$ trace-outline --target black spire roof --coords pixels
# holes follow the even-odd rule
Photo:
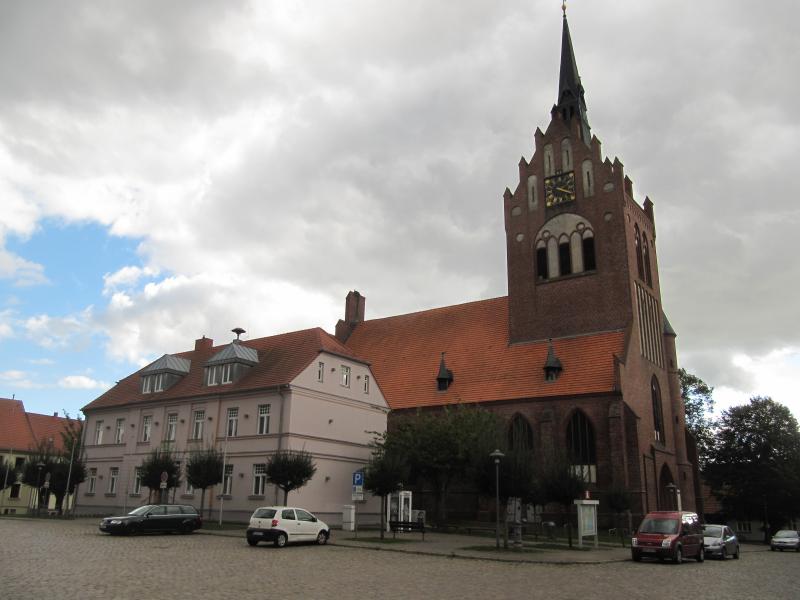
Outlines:
[[[572,45],[568,22],[564,11],[563,22],[561,58],[559,82],[558,102],[554,109],[560,112],[564,120],[579,119],[581,136],[584,142],[588,145],[591,139],[590,128],[586,114],[587,110],[584,95],[584,91],[579,74]]]

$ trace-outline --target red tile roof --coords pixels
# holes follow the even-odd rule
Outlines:
[[[259,362],[245,375],[233,384],[209,388],[204,382],[204,367],[206,362],[226,345],[183,352],[176,355],[191,361],[190,372],[164,392],[142,394],[141,389],[141,370],[123,379],[115,386],[84,407],[83,411],[142,402],[194,397],[212,394],[227,394],[288,384],[323,351],[363,362],[356,354],[321,328],[315,328],[250,340],[241,340],[241,344],[254,349],[258,352]]]
[[[4,451],[10,449],[17,451],[27,451],[33,449],[39,441],[52,439],[55,450],[59,451],[63,450],[63,441],[60,433],[65,430],[68,419],[61,417],[26,412],[22,402],[15,399],[0,399],[0,449]]]
[[[564,368],[556,382],[545,382],[544,369],[548,346],[547,340],[508,346],[508,307],[507,296],[397,316],[365,321],[357,325],[346,343],[352,351],[370,361],[377,382],[391,409],[398,409],[542,397],[571,396],[614,391],[616,377],[614,356],[623,357],[625,338],[623,330],[553,340],[555,353]],[[447,391],[438,392],[436,379],[442,352],[446,352],[445,365],[453,372],[454,380]]]

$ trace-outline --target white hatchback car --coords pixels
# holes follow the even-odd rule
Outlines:
[[[330,527],[305,509],[294,507],[272,506],[257,508],[251,517],[246,534],[248,545],[255,546],[261,541],[272,541],[276,547],[283,547],[290,542],[315,542],[321,545],[326,544],[330,536]]]

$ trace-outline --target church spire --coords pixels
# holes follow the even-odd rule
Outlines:
[[[581,82],[572,45],[568,22],[566,16],[566,1],[562,2],[563,18],[562,41],[558,102],[555,107],[564,119],[570,121],[574,118],[579,119],[581,136],[584,142],[588,145],[591,139],[590,128],[586,114],[586,105],[584,95],[584,89]]]

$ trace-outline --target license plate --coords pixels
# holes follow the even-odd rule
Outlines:
[[[644,552],[653,553],[657,551],[657,549],[653,548],[641,548],[642,552]]]
[[[263,534],[260,532],[253,532],[253,534],[251,534],[255,537],[256,536],[260,536]]]

